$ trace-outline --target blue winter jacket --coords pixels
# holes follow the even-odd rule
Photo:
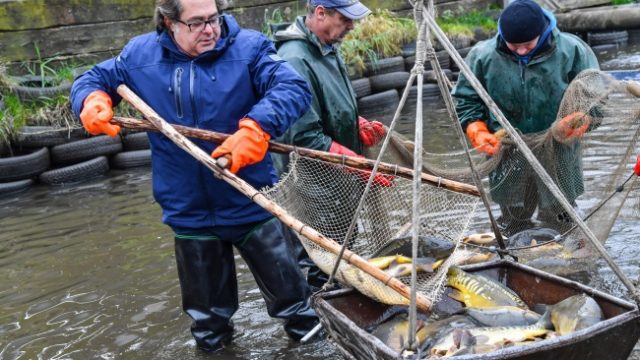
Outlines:
[[[236,132],[240,118],[249,117],[257,121],[263,129],[273,137],[281,136],[289,126],[307,111],[311,98],[307,84],[288,64],[278,57],[271,41],[259,32],[241,29],[232,16],[225,14],[222,34],[214,49],[194,58],[180,52],[167,32],[145,34],[132,39],[117,57],[99,64],[76,80],[71,91],[72,106],[75,113],[80,115],[84,99],[92,92],[99,89],[108,93],[116,105],[121,99],[116,92],[117,85],[125,84],[170,123],[227,133]],[[163,209],[163,222],[174,227],[199,228],[221,225],[238,225],[264,220],[271,215],[225,182],[214,177],[212,172],[162,134],[149,132],[152,153],[153,185],[154,196]],[[262,162],[241,169],[238,175],[258,189],[271,185],[278,179],[268,154]],[[209,154],[218,145],[200,140],[192,140]]]

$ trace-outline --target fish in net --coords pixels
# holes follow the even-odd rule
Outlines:
[[[342,164],[335,164],[302,156],[292,151],[289,170],[277,185],[263,191],[266,196],[278,204],[294,217],[331,239],[342,244],[364,191],[366,182],[359,170]],[[395,175],[389,183],[374,182],[364,200],[364,204],[357,215],[357,227],[348,240],[347,248],[366,260],[383,255],[395,255],[394,251],[385,254],[384,250],[397,241],[404,241],[411,236],[412,180]],[[428,237],[452,244],[450,255],[434,272],[419,272],[417,292],[432,302],[436,301],[441,291],[448,267],[458,258],[458,244],[479,202],[478,196],[461,193],[430,184],[423,183],[421,187],[420,206],[420,223],[417,227],[419,236],[424,239]],[[345,285],[355,288],[364,294],[386,304],[409,304],[407,299],[389,288],[386,284],[341,259],[335,278]],[[300,236],[300,240],[310,257],[322,271],[330,275],[337,260],[337,255],[327,251],[310,239]],[[408,286],[410,277],[406,275],[398,278]]]
[[[578,74],[565,91],[554,124],[547,130],[537,133],[519,134],[518,139],[502,138],[500,148],[494,156],[487,156],[472,148],[471,155],[475,168],[482,179],[482,185],[491,202],[491,209],[496,215],[508,248],[524,262],[558,274],[566,274],[572,263],[589,266],[597,254],[588,242],[583,231],[574,227],[573,221],[517,146],[520,140],[530,149],[565,197],[587,224],[601,243],[605,242],[620,211],[637,211],[638,203],[624,202],[630,193],[638,187],[635,175],[631,177],[638,152],[638,137],[640,129],[640,83],[617,80],[603,71],[590,69]],[[463,182],[472,182],[472,173],[462,146],[445,152],[432,148],[426,143],[423,150],[423,168],[429,173]],[[488,223],[485,209],[480,209],[472,221],[471,230],[487,231]],[[550,238],[539,234],[528,236],[515,236],[532,228],[555,231],[559,237],[549,243]],[[561,132],[560,120],[573,114],[570,131],[576,131],[579,136],[566,137]],[[453,123],[443,129],[441,123],[439,131],[454,134]],[[623,189],[624,180],[630,180]]]

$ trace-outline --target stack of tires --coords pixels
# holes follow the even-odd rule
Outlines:
[[[151,162],[151,154],[146,132],[137,132],[123,131],[122,135],[114,138],[105,135],[88,137],[84,130],[80,128],[71,130],[42,126],[26,126],[20,130],[17,140],[12,148],[4,147],[0,153],[0,195],[12,193],[26,189],[38,182],[49,185],[73,184],[105,174],[112,168],[124,169],[142,166],[149,166]]]
[[[627,45],[629,38],[629,34],[625,29],[620,31],[589,32],[587,34],[587,42],[591,47],[595,53],[600,54],[608,53],[612,51],[615,51],[619,48]]]
[[[414,67],[416,59],[415,43],[403,46],[402,56],[381,59],[373,64],[368,64],[361,77],[357,75],[352,77],[352,86],[358,100],[358,106],[360,114],[365,117],[373,117],[384,120],[391,119],[400,102],[400,98],[410,76],[410,72]],[[424,64],[424,82],[422,90],[423,102],[427,103],[439,101],[441,95],[435,74],[431,66],[431,62],[427,60]],[[445,76],[451,81],[456,81],[459,70],[455,63],[451,58],[446,50],[439,50],[434,53],[439,65],[444,71]],[[415,104],[418,90],[414,82],[409,90],[407,105]],[[465,46],[457,49],[463,59],[470,49],[471,40],[466,42],[460,41],[458,46]]]

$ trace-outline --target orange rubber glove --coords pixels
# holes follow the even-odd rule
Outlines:
[[[111,124],[110,121],[113,117],[112,105],[112,101],[109,95],[105,91],[97,90],[89,94],[85,99],[83,103],[83,109],[80,115],[80,118],[86,131],[93,135],[106,134],[114,138],[115,138],[121,129],[118,125]]]
[[[581,138],[585,134],[589,127],[591,121],[589,116],[582,112],[574,112],[559,120],[554,126],[553,132],[561,139],[573,139]]]
[[[367,121],[364,117],[358,116],[359,128],[359,137],[363,144],[368,147],[376,145],[379,141],[383,139],[385,135],[385,131],[384,126],[381,122],[377,121]]]
[[[489,155],[494,155],[499,147],[499,141],[496,136],[489,131],[484,121],[480,120],[477,120],[467,125],[466,133],[470,140],[473,147],[479,151],[485,153]]]
[[[344,146],[334,141],[332,141],[329,151],[330,153],[361,158],[365,157],[356,153]],[[383,175],[377,172],[373,180],[373,184],[382,187],[389,187],[393,186],[394,177],[389,175]],[[362,182],[367,183],[370,176],[371,171],[357,169],[346,166],[345,168],[348,172],[356,174]]]
[[[214,150],[211,155],[214,159],[229,154],[231,158],[230,171],[235,174],[243,167],[257,163],[263,160],[266,154],[269,145],[270,135],[262,130],[259,124],[251,118],[242,118],[239,123],[239,129]]]

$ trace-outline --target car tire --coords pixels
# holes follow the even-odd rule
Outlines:
[[[51,148],[51,158],[53,164],[62,165],[80,162],[103,155],[111,155],[122,151],[122,142],[120,137],[113,138],[104,135],[55,146]]]
[[[8,182],[26,179],[36,176],[50,168],[50,159],[49,148],[44,147],[27,154],[2,158],[0,158],[0,182]]]
[[[126,151],[115,154],[111,159],[111,167],[118,169],[124,169],[136,167],[149,166],[151,165],[151,150],[147,149],[142,150]]]
[[[39,182],[50,185],[61,185],[73,183],[78,183],[85,180],[100,176],[108,172],[109,168],[108,160],[106,156],[100,156],[100,157],[68,166],[49,170],[44,172],[39,175]]]

